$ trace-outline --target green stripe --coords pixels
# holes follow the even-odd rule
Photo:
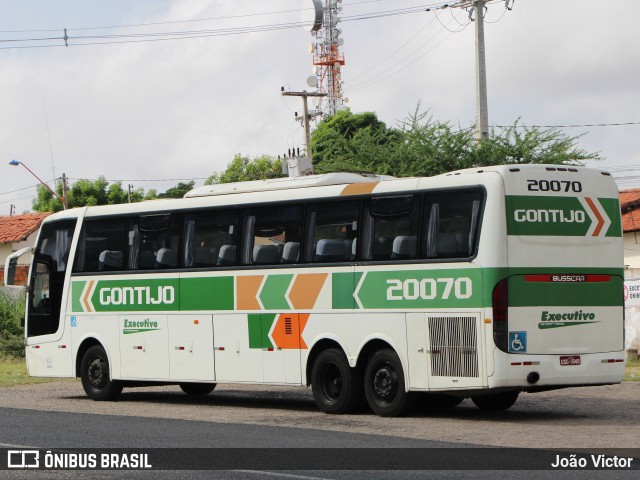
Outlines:
[[[439,270],[414,270],[394,272],[368,272],[357,295],[365,309],[405,308],[409,309],[436,308],[478,308],[482,306],[482,297],[481,274],[480,269],[450,269]]]
[[[524,276],[518,275],[509,278],[509,306],[514,307],[537,306],[623,306],[623,277],[613,276],[609,282],[566,283],[562,282],[526,282]]]
[[[611,219],[611,223],[606,233],[606,237],[621,237],[622,235],[621,214],[619,200],[610,198],[599,198],[599,200],[608,217]]]
[[[72,283],[72,312],[82,312],[83,310],[81,302],[81,296],[85,286],[87,282],[83,281],[76,281]]]
[[[163,279],[146,279],[124,280],[102,280],[98,281],[91,299],[96,312],[151,311],[180,311],[179,279],[175,278]],[[170,302],[165,301],[163,294],[166,288],[166,293],[171,295]]]
[[[248,314],[249,346],[251,348],[275,348],[271,341],[269,334],[273,324],[277,317],[277,314]]]
[[[577,197],[539,196],[506,196],[505,201],[507,217],[507,235],[534,235],[557,236],[585,236],[591,225],[592,221]]]
[[[234,309],[234,276],[225,276],[223,277],[210,277],[188,278],[180,279],[180,304],[182,310],[212,310],[217,311]]]
[[[270,310],[291,310],[285,296],[293,277],[293,275],[268,275],[259,297],[265,309]]]
[[[355,301],[354,295],[355,289],[362,275],[362,272],[340,272],[331,274],[332,284],[332,308],[337,310],[358,308]]]

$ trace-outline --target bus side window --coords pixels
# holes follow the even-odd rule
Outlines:
[[[422,252],[422,258],[442,259],[455,258],[468,258],[474,254],[477,242],[477,235],[480,223],[480,212],[482,200],[482,193],[478,190],[464,190],[425,195],[424,208]]]
[[[124,269],[124,258],[126,231],[127,219],[123,217],[110,219],[104,219],[94,218],[85,220],[79,241],[73,268],[73,272],[119,271]]]
[[[130,225],[128,239],[128,260],[127,265],[130,270],[169,269],[178,267],[178,255],[180,232],[180,216],[173,214],[152,214],[133,218]]]
[[[373,260],[409,260],[417,258],[417,239],[419,228],[419,199],[412,195],[404,196],[382,197],[373,197],[370,203],[369,214],[373,221],[373,230],[370,253],[363,249],[363,258]]]
[[[303,206],[279,206],[272,206],[248,209],[245,214],[245,250],[243,264],[270,265],[298,262],[298,256],[295,252],[295,244],[299,245],[302,231]],[[285,257],[284,252],[287,245],[287,254]]]
[[[354,259],[354,249],[357,249],[357,239],[359,232],[359,223],[361,202],[357,200],[312,204],[308,208],[308,217],[306,236],[305,261],[309,262],[320,263],[348,262]]]
[[[209,268],[217,266],[235,265],[238,233],[239,215],[238,210],[209,210],[190,214],[185,217],[183,232],[183,266],[187,268]]]

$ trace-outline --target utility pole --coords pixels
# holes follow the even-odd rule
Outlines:
[[[132,185],[131,184],[128,184],[128,203],[131,203]]]
[[[281,87],[281,94],[284,96],[295,96],[302,97],[303,101],[303,117],[298,117],[296,114],[296,120],[302,120],[305,131],[305,142],[306,156],[311,159],[311,143],[310,120],[321,114],[317,112],[309,113],[308,106],[308,97],[323,97],[327,95],[326,93],[316,92],[307,92],[306,90],[301,92],[296,92],[284,91],[284,87]]]
[[[485,0],[475,0],[475,26],[476,48],[476,86],[477,90],[476,135],[478,142],[485,141],[488,137],[488,107],[487,92],[486,69],[485,56],[484,25]]]
[[[67,179],[65,173],[62,173],[62,188],[63,196],[62,194],[63,207],[65,210],[68,209],[68,200],[67,196],[68,190]]]

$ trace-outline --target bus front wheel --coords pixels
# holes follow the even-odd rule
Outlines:
[[[475,397],[472,397],[472,400],[475,405],[482,410],[487,411],[503,411],[509,409],[516,401],[519,395],[519,391],[511,391],[509,392],[505,392]]]
[[[314,399],[319,409],[326,413],[340,414],[352,412],[362,403],[363,394],[362,377],[360,370],[350,368],[345,356],[339,349],[328,349],[319,354],[313,365],[311,382]]]
[[[180,387],[184,393],[190,396],[203,396],[208,394],[212,392],[216,387],[216,383],[180,383]]]
[[[112,380],[110,376],[110,371],[108,359],[106,352],[101,345],[94,345],[87,350],[84,355],[81,362],[81,370],[80,374],[83,387],[88,397],[97,401],[105,401],[117,399],[123,388],[122,383]]]
[[[416,398],[406,391],[403,369],[400,359],[392,349],[380,349],[369,360],[365,373],[365,384],[364,388],[367,401],[372,411],[378,415],[388,417],[400,416],[409,410]]]

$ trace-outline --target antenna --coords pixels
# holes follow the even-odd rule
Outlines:
[[[51,163],[53,176],[54,186],[55,184],[56,177],[55,172],[54,162],[53,160],[52,145],[49,126],[48,122],[48,118],[46,108],[44,97],[42,97],[42,103],[45,121],[46,128],[47,132]]]
[[[300,10],[301,19],[303,26],[309,30],[312,34],[318,31],[322,27],[323,13],[322,0],[302,0]]]
[[[342,96],[342,90],[341,67],[345,65],[344,55],[340,51],[344,43],[344,39],[340,37],[342,30],[336,27],[341,20],[339,14],[342,10],[342,0],[312,0],[314,7],[315,19],[321,16],[322,22],[318,28],[315,22],[310,34],[315,38],[315,46],[308,48],[313,57],[314,72],[317,78],[317,87],[311,84],[310,79],[306,82],[309,86],[317,88],[318,92],[327,95],[322,101],[325,105],[322,109],[325,117],[332,115],[344,108],[344,102]]]

